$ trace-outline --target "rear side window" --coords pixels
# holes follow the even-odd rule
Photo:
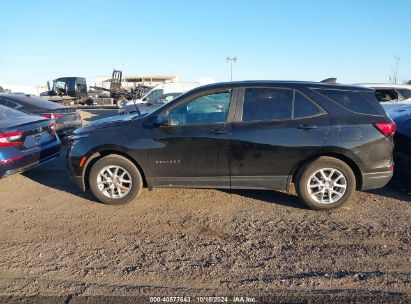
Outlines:
[[[262,121],[284,119],[289,119],[292,117],[292,113],[293,91],[288,89],[266,88],[247,88],[245,90],[242,121]]]
[[[306,97],[297,91],[296,91],[295,95],[294,108],[294,118],[300,118],[313,116],[319,114],[319,109]]]
[[[407,99],[411,98],[411,90],[409,89],[398,89],[399,93],[405,98],[403,99]]]
[[[387,102],[391,101],[398,100],[398,95],[394,90],[380,89],[376,89],[375,95],[379,102]]]
[[[316,89],[315,91],[319,93],[343,107],[349,110],[357,113],[375,115],[385,115],[385,112],[379,103],[375,96],[374,92],[365,92],[342,90]]]

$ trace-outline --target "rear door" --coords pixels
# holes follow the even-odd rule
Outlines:
[[[286,189],[288,179],[291,173],[302,160],[315,153],[325,142],[330,130],[330,120],[328,115],[320,106],[297,90],[287,88],[265,87],[244,87],[239,95],[239,104],[235,122],[232,126],[232,139],[229,151],[231,183],[231,188],[282,189]]]

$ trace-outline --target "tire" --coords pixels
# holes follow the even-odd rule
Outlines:
[[[90,169],[89,180],[90,189],[96,198],[104,204],[115,205],[121,205],[130,202],[140,194],[143,184],[141,175],[137,167],[128,159],[122,156],[111,154],[100,159],[95,162]],[[125,172],[121,179],[123,182],[118,178],[113,182],[108,182],[117,171],[117,177],[119,177]],[[112,174],[110,177],[109,170]],[[119,167],[118,171],[115,170]],[[99,174],[103,172],[105,174]]]
[[[356,188],[356,178],[351,168],[344,162],[338,159],[330,157],[319,157],[319,158],[307,164],[300,169],[296,177],[296,191],[303,203],[309,208],[315,210],[330,210],[338,208],[350,201],[351,198]],[[332,177],[330,178],[331,173],[332,173]],[[343,187],[345,183],[345,188]]]
[[[121,98],[117,100],[117,106],[118,108],[122,108],[127,102],[127,100],[123,98]]]

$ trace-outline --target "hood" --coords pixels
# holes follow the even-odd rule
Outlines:
[[[120,115],[99,119],[89,123],[86,125],[74,131],[74,134],[78,134],[90,132],[95,130],[107,128],[120,126],[128,123],[134,118],[138,116],[139,115],[133,114],[127,114],[125,115]]]

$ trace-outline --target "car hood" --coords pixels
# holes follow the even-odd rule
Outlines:
[[[118,115],[101,119],[99,119],[89,123],[86,125],[74,131],[74,134],[79,134],[91,132],[96,130],[101,129],[120,126],[128,123],[132,120],[137,118],[138,120],[138,115],[134,114],[127,114],[125,115]]]

